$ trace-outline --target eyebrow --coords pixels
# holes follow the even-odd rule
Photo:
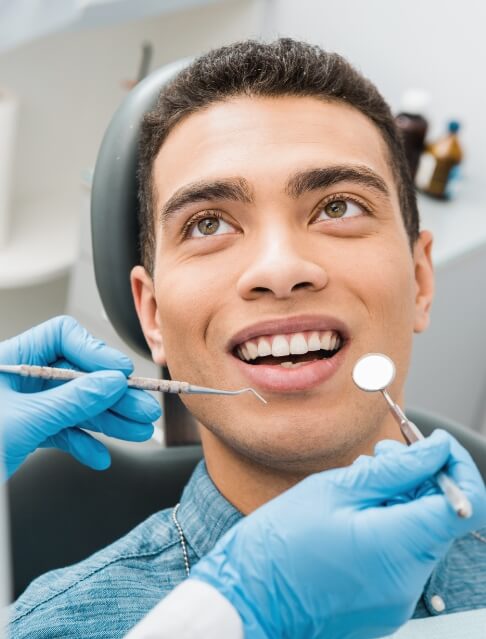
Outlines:
[[[368,167],[359,165],[333,165],[326,167],[309,169],[295,174],[288,180],[285,191],[292,199],[297,199],[305,193],[327,188],[342,182],[352,182],[374,190],[389,198],[389,190],[384,180],[376,173]],[[230,200],[252,205],[254,200],[251,188],[247,180],[243,178],[228,178],[219,180],[197,182],[188,184],[176,191],[162,207],[159,214],[159,221],[165,226],[181,209],[193,203],[220,200]]]
[[[253,198],[249,184],[244,178],[229,178],[207,182],[196,182],[185,186],[175,192],[163,206],[160,212],[159,218],[162,224],[166,224],[179,210],[188,205],[199,202],[224,199],[241,202],[247,204],[253,203]]]
[[[376,173],[368,167],[359,165],[333,165],[328,167],[311,169],[297,173],[289,180],[286,187],[286,191],[289,196],[293,198],[297,198],[307,192],[330,187],[342,182],[352,182],[377,191],[386,197],[390,196],[389,190],[384,180]]]

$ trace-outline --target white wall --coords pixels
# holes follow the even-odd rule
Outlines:
[[[486,59],[486,39],[483,34],[486,21],[486,3],[479,0],[339,0],[271,0],[271,16],[267,22],[267,36],[281,35],[301,38],[342,54],[376,84],[393,108],[398,109],[401,94],[407,87],[424,87],[432,94],[431,112],[435,125],[431,134],[441,132],[447,119],[456,118],[464,123],[463,139],[467,152],[467,170],[470,175],[481,177],[486,171],[486,129],[484,111],[486,100],[486,83],[483,64]]]
[[[20,127],[18,138],[14,195],[15,199],[61,190],[77,193],[80,170],[93,164],[102,134],[116,107],[126,94],[121,81],[135,78],[140,58],[141,43],[146,40],[155,46],[152,68],[184,56],[193,55],[223,43],[259,34],[261,3],[250,0],[233,0],[116,26],[53,35],[0,56],[0,84],[9,86],[19,94],[21,102]]]
[[[150,41],[154,47],[152,69],[174,59],[197,54],[224,43],[260,35],[264,3],[258,0],[221,0],[208,5],[165,14],[120,25],[52,35],[0,55],[0,86],[8,86],[19,95],[21,103],[16,150],[13,192],[13,215],[24,201],[59,198],[59,202],[71,202],[75,213],[82,210],[80,180],[82,170],[93,166],[102,135],[113,113],[126,94],[121,82],[136,78],[143,41]],[[66,305],[67,277],[63,276],[39,286],[8,291],[0,289],[0,340],[63,311]],[[57,241],[63,242],[61,234]]]

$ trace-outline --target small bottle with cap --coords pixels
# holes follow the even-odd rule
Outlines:
[[[401,102],[401,111],[395,118],[395,122],[401,136],[412,179],[414,179],[418,168],[420,158],[423,151],[428,125],[426,114],[427,108],[430,101],[429,94],[421,89],[409,89],[403,94]]]
[[[416,186],[425,193],[434,197],[444,199],[450,199],[453,194],[459,173],[459,166],[463,158],[463,151],[457,135],[461,125],[456,120],[448,122],[448,130],[447,134],[435,142],[428,145],[422,155],[416,177]]]

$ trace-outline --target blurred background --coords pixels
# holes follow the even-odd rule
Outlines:
[[[0,339],[4,339],[54,315],[67,312],[109,343],[127,351],[105,317],[94,282],[89,231],[89,201],[92,172],[101,138],[114,111],[140,76],[164,64],[238,39],[293,36],[343,54],[377,85],[392,107],[417,153],[417,179],[422,226],[433,231],[437,287],[431,327],[424,335],[417,336],[406,396],[407,405],[428,409],[458,421],[472,429],[486,433],[486,295],[486,207],[481,185],[486,169],[484,109],[486,90],[484,77],[486,5],[478,1],[418,0],[195,0],[0,0]],[[154,365],[131,352],[140,375],[158,375]],[[443,168],[442,182],[437,170]]]

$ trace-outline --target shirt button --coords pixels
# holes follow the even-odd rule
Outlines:
[[[443,599],[440,595],[433,595],[430,601],[431,605],[435,612],[440,613],[444,611],[446,607],[445,603]]]

